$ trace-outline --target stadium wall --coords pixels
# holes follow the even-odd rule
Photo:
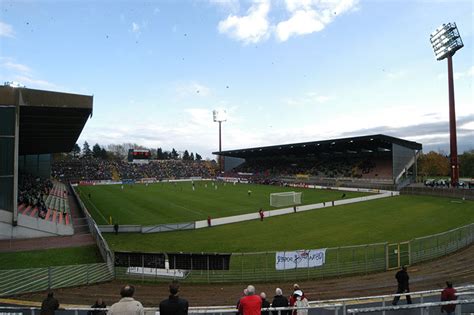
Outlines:
[[[448,188],[424,187],[404,187],[400,192],[401,194],[408,195],[426,195],[442,197],[449,197],[459,199],[474,200],[474,189]]]
[[[416,151],[412,149],[394,143],[392,146],[392,156],[393,170],[392,174],[394,180],[397,185],[399,179],[400,181],[400,176],[406,173],[411,166],[416,162]],[[412,179],[416,178],[416,174],[412,174]]]
[[[0,239],[21,239],[30,238],[47,237],[69,235],[74,235],[74,230],[72,225],[56,224],[58,223],[51,222],[34,217],[30,217],[22,214],[18,215],[17,225],[14,226],[11,224],[12,220],[12,213],[7,211],[0,210]]]

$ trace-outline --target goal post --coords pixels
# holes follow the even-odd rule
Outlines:
[[[293,192],[270,193],[270,206],[275,207],[280,207],[297,205],[302,203],[302,192],[297,192],[291,191]]]

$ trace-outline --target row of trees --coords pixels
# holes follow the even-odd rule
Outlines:
[[[201,161],[202,157],[200,154],[191,152],[191,153],[186,149],[181,155],[173,147],[171,151],[165,151],[161,148],[153,149],[148,148],[135,144],[127,143],[116,145],[118,144],[112,144],[107,146],[107,149],[96,143],[91,149],[87,141],[86,140],[81,148],[76,142],[70,154],[76,157],[80,156],[89,157],[93,157],[103,159],[124,159],[127,157],[129,149],[146,149],[150,150],[152,159],[165,160],[178,160],[197,161]]]
[[[422,155],[418,161],[418,174],[421,176],[450,176],[450,163],[449,156],[439,153],[433,151]],[[474,177],[474,149],[469,151],[465,152],[458,157],[458,161],[460,169],[460,177]]]

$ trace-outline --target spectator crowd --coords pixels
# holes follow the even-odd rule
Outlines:
[[[308,311],[310,306],[308,298],[298,284],[294,284],[292,293],[288,297],[284,296],[281,288],[276,288],[274,297],[270,303],[265,292],[257,293],[254,285],[248,285],[243,291],[242,297],[238,299],[236,306],[237,315],[271,315],[304,315],[308,315]],[[145,315],[144,308],[141,302],[134,299],[135,289],[133,285],[127,284],[120,289],[120,300],[107,309],[106,303],[99,297],[93,305],[87,315]],[[169,284],[169,297],[159,302],[159,315],[188,315],[189,303],[186,299],[179,297],[180,287],[178,281],[174,280]],[[409,277],[405,266],[395,274],[398,283],[397,294],[405,294],[408,304],[412,303],[409,293]],[[54,294],[51,290],[42,304],[40,315],[55,315],[55,311],[59,309],[59,304],[58,299],[54,298]],[[443,302],[457,300],[457,291],[453,287],[453,283],[447,280],[445,289],[442,290],[440,300]],[[441,312],[445,312],[448,314],[453,314],[456,308],[456,304],[445,304],[441,306]],[[401,296],[395,296],[392,304],[396,306]]]
[[[51,180],[33,176],[29,174],[19,174],[18,197],[18,204],[23,204],[25,207],[29,206],[38,208],[38,215],[42,218],[47,211],[47,207],[45,203],[45,199],[48,195],[53,186],[53,184]]]
[[[52,165],[52,177],[57,179],[70,181],[91,180],[133,179],[152,178],[160,179],[177,178],[202,177],[209,178],[213,172],[206,162],[202,161],[171,160],[151,161],[147,164],[131,163],[123,161],[112,161],[95,158],[70,158],[70,159],[55,161]]]

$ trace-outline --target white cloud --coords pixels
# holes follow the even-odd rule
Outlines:
[[[453,78],[456,80],[464,78],[468,78],[474,76],[474,66],[471,66],[470,68],[465,71],[459,72],[454,72],[453,74]],[[437,78],[441,80],[447,80],[448,74],[446,73],[441,73],[437,75]]]
[[[386,74],[387,78],[390,79],[399,79],[405,77],[407,72],[405,71],[407,70],[400,70],[396,71],[388,71]]]
[[[333,97],[326,95],[322,95],[316,92],[307,92],[309,93],[305,93],[302,97],[296,98],[287,98],[285,101],[286,104],[290,106],[308,106],[325,103],[329,101],[334,99]]]
[[[12,26],[6,23],[0,21],[0,37],[8,37],[12,38],[16,37],[14,35],[15,33]]]
[[[137,23],[133,22],[132,23],[132,29],[131,29],[133,33],[137,33],[136,34],[140,32],[140,27]]]
[[[289,19],[278,23],[276,27],[276,36],[281,41],[287,41],[291,36],[298,35],[303,35],[321,31],[338,16],[356,7],[358,0],[286,0],[286,6],[291,15]]]
[[[27,66],[22,64],[16,63],[12,61],[7,61],[1,65],[10,70],[17,71],[21,73],[30,73],[31,71],[31,69]]]
[[[177,84],[175,90],[178,97],[181,98],[187,97],[192,95],[195,96],[206,97],[210,95],[211,95],[211,89],[208,87],[198,82],[192,81],[194,82],[182,83]]]
[[[24,85],[28,88],[50,89],[58,89],[58,87],[56,84],[49,82],[45,80],[31,78],[33,77],[26,75],[17,75],[13,77],[15,80]]]
[[[255,1],[247,11],[247,15],[239,16],[231,14],[226,19],[219,22],[218,29],[220,33],[226,34],[235,39],[243,42],[246,44],[259,42],[268,38],[270,31],[270,24],[268,20],[268,15],[270,8],[270,0],[263,0],[261,1]]]

